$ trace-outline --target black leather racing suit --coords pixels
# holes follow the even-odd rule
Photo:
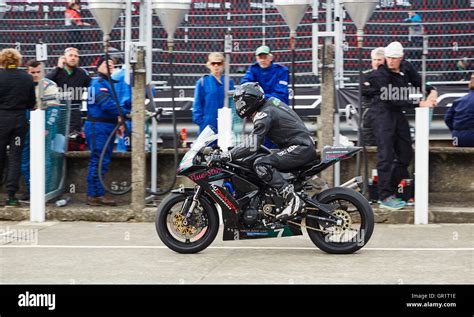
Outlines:
[[[253,117],[254,128],[250,136],[249,141],[237,146],[230,151],[232,160],[247,157],[259,149],[264,142],[265,136],[278,146],[280,151],[260,158],[255,161],[253,165],[255,171],[261,179],[275,189],[280,190],[288,185],[287,181],[283,178],[279,171],[288,171],[307,164],[316,160],[316,152],[313,141],[308,130],[298,115],[289,107],[278,99],[272,97],[267,99],[265,103]]]

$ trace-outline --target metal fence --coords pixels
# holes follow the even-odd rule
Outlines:
[[[236,83],[254,59],[254,50],[264,43],[272,48],[276,61],[289,66],[291,58],[289,47],[289,29],[270,1],[256,0],[230,0],[224,1],[202,0],[193,2],[192,9],[176,32],[175,67],[177,86],[194,86],[195,81],[207,71],[204,65],[208,53],[212,51],[223,51],[224,37],[228,31],[233,37],[233,53],[231,61],[231,74]],[[403,22],[408,13],[408,5],[413,5],[414,10],[422,17],[421,25],[429,36],[430,47],[427,63],[427,77],[429,81],[453,81],[465,79],[472,70],[474,41],[474,1],[460,0],[417,1],[381,0],[380,4],[367,25],[364,52],[364,61],[369,68],[370,49],[383,46],[394,40],[399,40],[406,48],[406,58],[417,66],[421,65],[421,38],[412,32],[413,25]],[[0,26],[0,48],[18,47],[26,58],[33,58],[35,54],[35,43],[42,41],[49,44],[49,56],[48,67],[52,67],[67,46],[78,46],[81,50],[82,66],[90,71],[101,52],[101,32],[87,8],[87,2],[83,1],[82,15],[84,20],[94,25],[80,27],[66,26],[64,16],[66,1],[7,1],[8,10]],[[319,83],[319,77],[312,74],[312,15],[308,10],[298,30],[296,65],[298,84],[311,86]],[[167,82],[169,70],[165,48],[166,36],[158,18],[153,17],[153,80]],[[344,22],[344,76],[355,83],[358,69],[355,28],[347,15]],[[120,51],[124,50],[124,18],[122,17],[112,32],[112,45]],[[320,30],[325,30],[325,1],[320,1],[319,14],[317,21]],[[133,38],[138,38],[138,7],[135,2],[133,20]]]

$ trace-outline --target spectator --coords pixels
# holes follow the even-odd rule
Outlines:
[[[77,30],[78,27],[86,26],[90,26],[91,24],[82,21],[82,18],[80,12],[80,4],[77,0],[70,1],[65,11],[65,25],[71,27],[71,29],[69,32],[69,43],[82,50],[82,44],[81,30]]]
[[[87,204],[93,206],[100,206],[102,205],[115,206],[116,202],[105,197],[105,190],[100,181],[98,174],[98,166],[101,154],[106,144],[107,139],[114,130],[119,120],[119,112],[115,101],[112,95],[112,90],[109,81],[107,66],[112,74],[114,66],[112,60],[107,61],[103,58],[97,63],[97,70],[98,76],[92,79],[88,94],[88,114],[84,129],[85,130],[87,143],[90,149],[90,158],[87,181],[88,186],[87,191]],[[102,162],[102,176],[106,175],[111,158],[114,143],[110,142]]]
[[[115,82],[114,86],[123,114],[126,119],[125,123],[127,127],[128,132],[131,132],[132,124],[131,126],[132,91],[131,86],[125,82],[126,71],[123,66],[121,69],[114,72],[112,78]],[[123,152],[130,151],[131,147],[130,135],[122,133],[118,135],[117,146],[117,151]],[[121,62],[119,58],[113,61],[116,64]]]
[[[69,130],[72,137],[81,133],[82,129],[81,107],[83,94],[89,86],[91,81],[87,71],[79,67],[79,52],[77,48],[71,47],[66,48],[64,56],[59,58],[57,67],[51,72],[46,75],[46,77],[56,83],[61,92],[68,92],[73,91],[73,95],[71,98],[71,104],[70,125]]]
[[[25,194],[19,199],[22,200],[28,201],[30,196],[30,143],[29,141],[30,137],[30,133],[29,128],[27,128],[25,138],[21,161],[21,172],[23,176],[25,184]],[[31,75],[35,84],[35,92],[36,98],[39,98],[39,88],[38,84],[42,78],[41,76],[43,65],[39,62],[35,60],[31,60],[27,62],[27,73]],[[44,88],[44,96],[57,95],[58,93],[58,89],[56,83],[48,79],[44,78],[43,84]],[[58,106],[60,102],[56,99],[54,100],[50,100],[46,102],[46,105],[51,106]],[[47,110],[46,117],[46,121],[48,123],[51,112]],[[26,112],[28,122],[30,118],[30,112],[29,108]],[[54,136],[48,133],[48,139],[52,140],[50,138]],[[45,144],[48,146],[48,143]]]
[[[402,209],[406,203],[395,198],[396,189],[401,179],[409,178],[408,167],[412,158],[412,144],[408,121],[403,112],[407,108],[414,107],[414,103],[410,99],[410,84],[420,90],[422,81],[421,77],[411,64],[403,59],[403,46],[398,42],[392,42],[385,49],[385,64],[379,66],[373,75],[371,83],[378,92],[374,97],[375,132],[377,147],[377,166],[380,207],[393,210]],[[432,107],[436,105],[437,91],[432,87],[428,87],[429,95],[427,101],[420,101],[420,107]]]
[[[445,114],[445,122],[452,134],[453,138],[453,145],[459,147],[474,147],[474,75],[472,75],[469,85],[470,92],[465,96],[454,101],[452,105]]]
[[[208,54],[208,60],[205,66],[210,70],[210,74],[207,74],[200,78],[196,83],[193,108],[193,122],[199,126],[201,133],[208,124],[216,129],[217,129],[217,120],[218,110],[224,106],[224,99],[228,97],[224,93],[224,83],[225,77],[223,73],[224,69],[225,61],[223,54],[215,52]],[[234,85],[233,80],[230,80],[229,90],[234,90]]]
[[[373,75],[380,65],[384,64],[385,62],[384,48],[382,46],[371,51],[371,69],[363,72],[362,85],[362,99],[364,110],[362,120],[362,125],[364,144],[370,146],[376,146],[376,141],[373,129],[373,125],[375,120],[375,111],[373,107],[373,98],[377,93],[377,91],[371,83]]]
[[[461,58],[456,64],[456,70],[459,72],[460,76],[459,75],[460,80],[469,80],[471,75],[470,74],[470,63],[468,58],[466,57]]]
[[[26,110],[34,108],[36,101],[34,83],[32,77],[23,71],[18,69],[21,63],[22,56],[16,49],[5,49],[0,52],[0,156],[0,178],[1,180],[5,166],[7,146],[9,146],[8,165],[8,173],[6,179],[6,189],[8,194],[8,198],[6,202],[6,207],[17,207],[21,205],[16,197],[19,186],[19,182],[21,166],[21,156],[27,128]]]
[[[411,41],[411,37],[421,36],[423,33],[423,26],[419,23],[423,22],[421,16],[414,11],[409,11],[408,14],[408,18],[405,19],[404,22],[412,23],[412,24],[409,28],[409,41]]]
[[[240,82],[241,84],[249,82],[258,82],[264,90],[265,95],[267,98],[274,97],[282,101],[288,105],[289,103],[289,93],[288,88],[289,76],[289,72],[287,67],[273,62],[273,56],[268,46],[260,46],[256,51],[256,58],[257,62],[251,65]]]
[[[250,66],[241,81],[242,84],[249,82],[258,82],[260,86],[264,89],[264,93],[267,98],[274,97],[282,101],[287,105],[289,104],[289,93],[288,88],[289,76],[289,72],[287,67],[273,62],[273,56],[268,46],[259,46],[256,51],[256,58],[257,62]],[[263,145],[271,149],[275,149],[278,147],[266,137]]]

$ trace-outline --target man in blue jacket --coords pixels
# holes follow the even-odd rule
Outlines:
[[[289,72],[287,67],[273,62],[273,57],[268,46],[260,46],[256,51],[256,58],[257,62],[251,65],[240,82],[242,84],[249,82],[258,82],[260,86],[264,89],[264,93],[267,98],[274,97],[289,105],[289,93],[288,88],[289,76]]]
[[[445,122],[452,133],[454,146],[463,147],[474,147],[474,75],[472,75],[469,87],[470,91],[467,95],[454,101],[452,105],[445,114]]]
[[[88,173],[87,182],[88,186],[87,191],[87,204],[93,206],[107,205],[112,206],[116,205],[116,201],[104,197],[105,190],[100,181],[98,175],[98,165],[101,153],[109,136],[115,128],[119,119],[119,114],[116,103],[113,98],[111,86],[109,82],[107,66],[112,74],[114,65],[111,59],[107,63],[104,57],[98,61],[97,68],[98,76],[91,81],[88,94],[88,114],[84,129],[86,136],[86,140],[91,152]],[[102,163],[102,176],[106,173],[111,159],[114,143],[110,141]]]

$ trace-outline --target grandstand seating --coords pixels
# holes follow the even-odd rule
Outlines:
[[[275,8],[271,5],[272,1],[252,0],[247,1],[239,0],[216,1],[212,0],[195,0],[185,21],[176,33],[175,59],[176,84],[180,86],[193,86],[198,77],[207,71],[204,66],[207,52],[223,50],[223,39],[229,28],[234,40],[234,53],[231,59],[231,72],[236,83],[249,64],[254,61],[254,50],[264,42],[272,48],[277,62],[289,65],[291,60],[291,53],[289,49],[289,29]],[[383,46],[394,40],[400,40],[407,50],[406,57],[419,67],[421,54],[420,41],[409,37],[409,25],[402,23],[407,16],[408,1],[422,17],[425,29],[429,37],[430,47],[427,64],[428,80],[435,81],[457,80],[466,75],[455,71],[456,62],[464,57],[468,57],[473,65],[474,31],[474,5],[472,1],[460,0],[439,0],[395,1],[383,0],[367,25],[363,53],[364,63],[368,68],[370,50],[375,47]],[[81,50],[84,66],[91,66],[101,51],[101,32],[97,26],[72,29],[64,25],[64,1],[38,1],[34,3],[18,1],[6,1],[11,6],[0,26],[0,48],[19,46],[27,59],[35,56],[35,43],[41,40],[49,45],[50,59],[47,66],[53,67],[66,46],[70,46],[70,30],[80,30],[82,37]],[[296,69],[299,84],[315,84],[319,82],[318,78],[312,74],[312,38],[311,30],[312,16],[310,8],[304,17],[298,31],[296,62]],[[355,27],[347,15],[345,21],[345,39],[348,43],[348,47],[344,54],[344,70],[346,76],[354,80],[359,68],[358,53],[356,46]],[[169,69],[167,52],[158,52],[153,53],[153,80],[167,81]],[[161,26],[158,18],[154,16],[153,45],[155,49],[165,49],[166,34]],[[117,24],[112,35],[113,45],[119,49],[123,49],[123,20]],[[324,30],[325,18],[324,1],[320,1],[319,15],[317,21],[320,30]],[[83,1],[82,16],[86,19],[94,20],[87,8],[87,1]],[[133,20],[135,38],[138,34],[138,17],[136,11]],[[266,2],[264,22],[262,6]]]

